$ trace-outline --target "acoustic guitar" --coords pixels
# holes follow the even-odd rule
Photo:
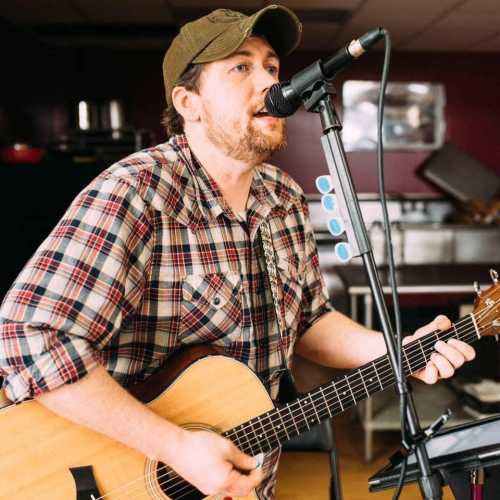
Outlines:
[[[332,417],[395,383],[388,356],[382,356],[369,363],[311,391],[284,405],[275,407],[259,378],[249,368],[237,361],[199,346],[191,349],[169,361],[168,368],[150,377],[147,382],[129,389],[131,393],[145,403],[156,413],[177,424],[194,431],[202,429],[216,432],[229,439],[247,454],[254,456],[268,451],[304,432],[321,421]],[[19,405],[5,404],[0,410],[0,498],[11,500],[96,500],[155,499],[190,500],[206,497],[166,465],[151,460],[126,446],[56,415],[35,401],[26,401]],[[483,336],[500,334],[500,292],[496,273],[492,271],[494,285],[477,298],[473,312],[455,323],[449,330],[434,332],[403,346],[403,366],[407,374],[412,374],[425,366],[434,350],[435,341],[456,338],[471,344]]]

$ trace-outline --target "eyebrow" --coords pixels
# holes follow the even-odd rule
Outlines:
[[[237,56],[244,56],[251,57],[252,55],[253,54],[249,51],[245,50],[241,50],[235,52],[230,55],[230,58]],[[267,54],[266,55],[266,59],[273,58],[279,59],[276,53],[272,50],[268,50]]]

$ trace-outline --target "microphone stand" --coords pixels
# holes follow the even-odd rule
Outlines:
[[[396,389],[399,395],[405,394],[408,402],[405,419],[420,470],[419,484],[423,498],[431,500],[442,500],[442,490],[440,476],[431,468],[424,441],[425,435],[420,426],[412,397],[409,391],[404,371],[400,373],[392,328],[379,277],[355,190],[340,136],[341,124],[334,107],[333,98],[335,91],[332,82],[323,80],[320,85],[316,84],[309,96],[303,100],[306,110],[320,114],[323,132],[321,142],[338,202],[341,216],[345,225],[347,238],[352,249],[353,256],[361,256],[368,275],[370,285],[381,322],[388,355],[396,383]]]

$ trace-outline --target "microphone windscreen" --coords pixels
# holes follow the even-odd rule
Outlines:
[[[293,103],[286,99],[283,95],[281,84],[277,83],[271,86],[265,98],[265,106],[268,113],[273,116],[281,118],[287,117],[293,114],[297,110],[297,106]]]

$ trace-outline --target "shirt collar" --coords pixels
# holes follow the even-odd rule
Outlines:
[[[231,220],[235,220],[236,216],[225,201],[215,181],[198,162],[192,153],[185,135],[181,134],[172,137],[169,141],[173,148],[177,151],[192,174],[198,207],[203,216],[209,219],[216,219],[222,215]],[[275,192],[267,187],[262,174],[266,166],[262,164],[254,168],[254,173],[247,204],[248,220],[252,218],[257,225],[260,220],[267,218],[274,208],[282,205],[281,201]]]

